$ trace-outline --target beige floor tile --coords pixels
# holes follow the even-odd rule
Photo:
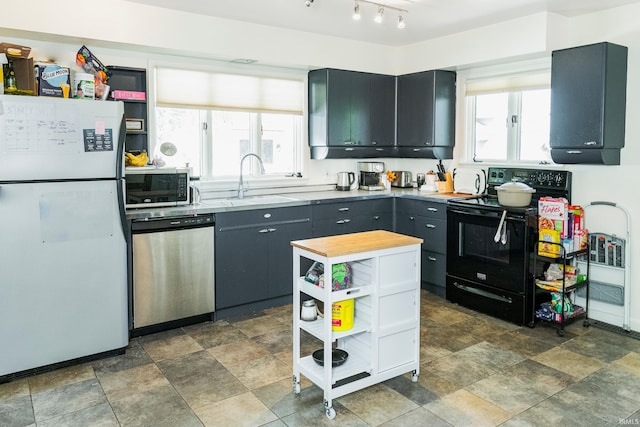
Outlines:
[[[90,364],[82,364],[56,370],[40,375],[28,379],[31,393],[34,394],[50,389],[90,379],[95,378],[94,370]]]
[[[250,319],[234,322],[233,326],[245,334],[249,337],[254,337],[268,333],[277,332],[283,329],[292,328],[292,320],[291,315],[285,316],[278,314],[272,314]]]
[[[351,412],[370,425],[378,425],[418,408],[418,405],[395,391],[381,384],[377,384],[362,390],[356,393],[352,393],[336,399]]]
[[[150,364],[114,373],[105,374],[99,377],[100,383],[108,399],[112,403],[126,397],[159,387],[169,385],[169,383],[160,370],[155,364]]]
[[[508,412],[466,390],[460,390],[446,396],[439,400],[423,406],[428,410],[451,424],[458,426],[496,426],[510,418]]]
[[[537,390],[530,385],[512,376],[503,374],[496,374],[473,384],[465,389],[471,392],[481,398],[496,405],[508,412],[510,417],[526,410],[547,398],[548,395]]]
[[[292,372],[289,366],[271,355],[254,359],[235,364],[225,365],[226,368],[247,387],[251,390],[264,386],[268,384],[288,378],[292,378]]]
[[[272,355],[263,346],[250,339],[245,339],[233,343],[208,349],[208,352],[216,359],[225,366],[229,366],[236,365],[251,361],[260,358],[266,357]]]
[[[18,397],[29,396],[30,392],[29,387],[29,379],[23,379],[21,380],[16,380],[8,383],[0,384],[0,401],[12,399]]]
[[[222,401],[213,403],[197,409],[195,413],[206,427],[250,427],[259,426],[276,420],[278,417],[274,414],[257,398],[251,393],[245,393]]]
[[[450,424],[433,413],[422,407],[421,407],[399,416],[380,425],[382,427],[448,427],[452,425]]]
[[[558,370],[566,373],[580,379],[584,378],[596,371],[602,368],[605,364],[599,360],[578,354],[560,347],[555,347],[531,358],[532,359]]]
[[[617,360],[614,361],[610,364],[615,367],[626,371],[636,376],[640,376],[640,353],[630,352],[630,353]]]
[[[143,347],[152,359],[157,362],[166,359],[203,350],[203,347],[198,344],[190,335],[179,335],[170,338],[144,343]]]

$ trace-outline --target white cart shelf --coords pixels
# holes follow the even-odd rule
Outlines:
[[[411,371],[413,382],[417,381],[419,372],[420,336],[420,287],[421,239],[390,232],[379,230],[374,231],[295,241],[291,242],[293,253],[293,383],[295,394],[300,393],[300,375],[305,376],[324,391],[324,406],[327,417],[333,419],[336,414],[332,404],[333,399]],[[355,306],[354,326],[345,331],[332,331],[331,307],[333,303],[354,298]],[[300,265],[303,258],[323,263],[328,278],[323,289],[300,278]],[[305,331],[323,342],[324,366],[318,365],[309,354],[301,354],[300,330]],[[332,292],[330,277],[333,265],[347,262],[351,270],[351,286],[347,289]],[[304,295],[324,303],[325,316],[314,321],[300,321],[301,301]],[[333,368],[330,362],[334,343],[336,347],[349,353],[346,362]]]

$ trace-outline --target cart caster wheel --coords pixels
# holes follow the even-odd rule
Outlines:
[[[563,337],[565,336],[565,331],[561,329],[562,330],[558,330],[557,332],[558,336]]]
[[[326,415],[328,419],[332,420],[336,417],[336,413],[335,409],[331,407],[326,409]]]
[[[530,321],[527,325],[529,328],[533,328],[535,327],[535,323],[534,321]]]
[[[417,383],[418,381],[418,373],[417,375],[416,371],[413,371],[411,376],[411,380],[413,383]]]
[[[583,323],[583,327],[589,327],[590,325],[590,324],[589,320],[584,320]]]

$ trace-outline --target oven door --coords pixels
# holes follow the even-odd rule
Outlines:
[[[498,289],[521,294],[526,291],[529,260],[529,255],[534,247],[530,230],[532,219],[524,214],[507,212],[504,224],[506,228],[506,239],[494,241],[503,211],[471,208],[461,208],[449,206],[447,221],[447,274],[455,277],[482,284]]]

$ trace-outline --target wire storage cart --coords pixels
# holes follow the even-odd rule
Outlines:
[[[549,295],[541,298],[533,297],[533,303],[534,319],[552,322],[557,324],[557,333],[560,337],[565,335],[564,326],[577,318],[584,317],[583,326],[586,327],[590,326],[588,315],[589,288],[590,284],[589,277],[589,258],[586,259],[586,268],[580,280],[569,280],[570,271],[577,267],[579,257],[586,256],[589,252],[588,248],[568,253],[562,244],[549,242],[537,241],[536,246],[536,255],[534,259],[534,271],[540,271],[537,266],[538,263],[549,263],[548,268],[556,267],[561,273],[558,280],[554,281],[543,280],[542,278],[534,278],[534,295]],[[576,305],[576,291],[580,289],[584,289],[587,297],[584,305]],[[540,255],[539,249],[543,245],[547,245],[548,251],[558,255]],[[535,321],[531,320],[529,327],[535,326]],[[535,302],[542,300],[546,300],[539,305]]]
[[[603,322],[621,325],[625,331],[630,332],[630,242],[631,230],[630,215],[626,208],[614,202],[602,201],[594,201],[584,207],[585,211],[585,222],[589,222],[589,218],[594,219],[594,215],[601,214],[609,222],[614,218],[617,210],[624,219],[623,237],[614,233],[596,232],[589,227],[589,251],[588,256],[579,258],[578,263],[582,265],[589,263],[591,268],[590,293],[588,294],[581,290],[577,294],[581,302],[590,299],[592,311],[600,313]]]

